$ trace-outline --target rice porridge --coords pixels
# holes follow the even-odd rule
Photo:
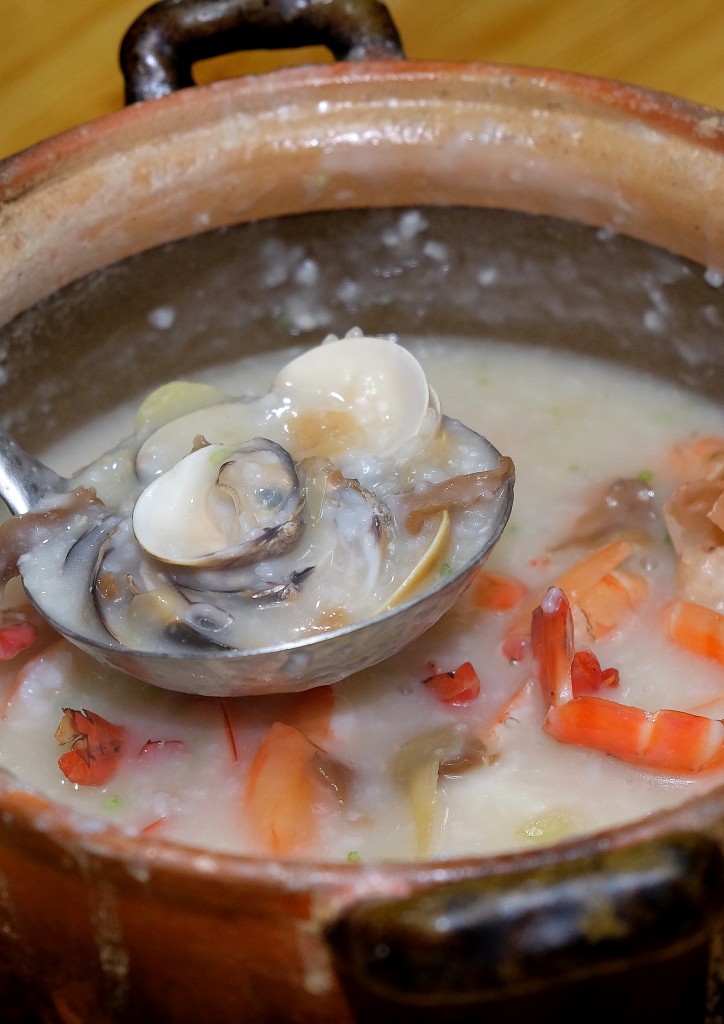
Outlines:
[[[724,488],[724,413],[682,389],[607,364],[533,348],[444,339],[410,344],[446,414],[484,436],[516,463],[516,494],[512,517],[500,543],[459,603],[424,637],[383,664],[330,686],[282,696],[198,697],[155,689],[98,665],[52,633],[26,605],[17,579],[7,587],[0,675],[0,765],[51,798],[143,836],[236,853],[366,861],[485,854],[516,850],[620,824],[671,806],[724,781],[724,602],[724,534],[718,502]],[[133,430],[135,409],[118,410],[45,454],[47,462],[67,474],[113,447]],[[229,394],[260,393],[294,354],[286,352],[208,371],[203,380]],[[446,560],[437,560],[436,572],[450,571]]]

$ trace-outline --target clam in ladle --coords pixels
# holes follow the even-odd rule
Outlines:
[[[475,475],[480,480],[491,479],[485,496],[484,527],[468,544],[461,559],[440,565],[439,546],[450,543],[450,516],[437,508],[429,548],[410,578],[395,588],[394,593],[364,618],[303,635],[262,633],[263,643],[249,643],[230,645],[224,640],[229,604],[241,591],[264,626],[279,619],[280,600],[290,598],[289,583],[256,594],[244,586],[244,566],[233,565],[225,586],[224,565],[198,566],[198,557],[185,554],[178,576],[180,590],[207,632],[177,630],[172,645],[156,649],[151,642],[138,643],[116,623],[126,614],[138,616],[139,593],[110,593],[106,577],[128,579],[133,574],[112,569],[125,543],[137,546],[135,531],[152,551],[143,550],[139,576],[153,581],[166,556],[166,536],[144,514],[142,497],[135,500],[138,523],[95,500],[86,507],[78,496],[90,493],[38,461],[5,432],[0,432],[0,495],[15,518],[14,545],[27,543],[32,551],[18,557],[18,570],[30,601],[60,634],[97,660],[151,685],[187,693],[225,697],[297,691],[338,681],[394,655],[433,625],[455,602],[498,541],[509,518],[513,497],[513,465],[482,437],[462,427],[486,450],[487,467],[505,467],[500,473],[489,468]],[[296,505],[308,517],[323,522],[322,512],[309,510],[316,502],[332,502],[349,520],[350,508],[357,507],[368,517],[367,533],[383,534],[387,528],[376,499],[355,479],[348,479],[316,457],[301,462],[299,472],[307,481],[307,497]],[[203,482],[204,463],[225,468],[215,474],[215,486],[222,478],[227,498],[230,480],[249,474],[248,459],[263,459],[266,466],[279,444],[265,439],[234,444],[223,450],[197,437],[192,473]],[[150,618],[182,598],[161,584],[157,589],[141,596],[140,606]],[[82,567],[90,564],[97,588],[105,589],[109,609],[98,615],[98,595],[90,596],[88,575]],[[156,438],[164,439],[168,429],[164,424],[140,450],[158,458]],[[290,573],[292,589],[304,587],[303,577],[314,568],[305,566]],[[66,612],[82,591],[84,612],[73,617]],[[56,535],[69,532],[68,521],[77,534],[70,543],[55,544]],[[212,602],[203,594],[210,578],[220,597]],[[209,418],[228,416],[227,406],[220,401]],[[194,429],[196,411],[175,421]],[[284,473],[294,474],[285,451],[281,463]],[[353,534],[343,546],[368,543]],[[358,583],[351,577],[346,583],[351,597]],[[310,559],[317,541],[311,540],[305,553]],[[299,538],[291,531],[289,545],[299,544]],[[277,523],[266,534],[279,536]],[[173,495],[163,497],[173,508]],[[65,515],[68,506],[74,509],[68,520]]]

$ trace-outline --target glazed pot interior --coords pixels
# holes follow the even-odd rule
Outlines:
[[[250,354],[292,345],[316,343],[328,333],[343,334],[356,325],[368,333],[415,337],[479,338],[559,348],[616,362],[672,380],[712,399],[722,398],[724,295],[717,276],[688,260],[626,236],[553,218],[495,209],[430,207],[337,211],[291,216],[230,227],[165,245],[96,272],[47,297],[0,330],[4,370],[3,421],[31,450],[40,451],[67,431],[129,398],[135,398],[172,376],[182,376]]]
[[[97,414],[166,380],[264,350],[319,341],[324,335],[360,325],[368,334],[489,340],[567,350],[654,374],[714,400],[722,399],[724,295],[714,275],[684,258],[622,235],[553,218],[495,209],[418,207],[319,212],[237,225],[165,245],[93,273],[41,301],[0,330],[6,377],[4,419],[22,441],[37,451]],[[463,919],[481,900],[496,935],[518,934],[496,880],[523,870],[523,883],[547,894],[558,930],[561,926],[557,885],[565,885],[551,865],[585,857],[607,893],[621,876],[631,900],[652,872],[646,859],[640,880],[630,865],[598,861],[601,852],[634,845],[678,829],[702,831],[723,845],[724,789],[675,809],[597,836],[504,857],[414,865],[361,866],[281,863],[212,855],[164,843],[134,842],[109,829],[97,835],[69,813],[30,802],[11,783],[0,799],[8,824],[0,827],[7,877],[24,879],[28,864],[45,876],[60,900],[95,899],[112,892],[133,963],[150,956],[144,932],[166,916],[182,931],[207,936],[209,949],[217,949],[218,928],[234,905],[228,941],[232,965],[250,943],[266,942],[266,921],[279,930],[267,953],[273,962],[296,963],[298,940],[285,922],[299,919],[316,957],[324,957],[313,930],[337,919],[329,935],[335,964],[357,1021],[394,1019],[411,1011],[403,991],[409,971],[421,972],[412,996],[416,1021],[437,1020],[453,983],[475,993],[481,984],[476,949],[489,940],[472,931],[456,976],[449,979],[450,948],[435,939],[436,915],[448,919],[461,898]],[[304,1021],[349,1021],[336,987],[319,996],[296,972],[253,983],[260,1016],[292,1000]],[[208,962],[188,968],[186,943],[164,934],[166,955],[151,958],[153,979],[135,979],[125,1003],[129,1021],[157,998],[155,973],[210,972]],[[687,963],[675,981],[677,1014],[701,1001],[703,969]],[[402,947],[400,972],[376,977],[373,952],[391,937]],[[566,985],[530,998],[557,1013],[564,997],[579,1009],[590,996]],[[405,902],[404,895],[446,881],[432,910]],[[507,959],[490,966],[485,985],[507,999]],[[695,893],[697,958],[712,893]],[[75,957],[64,957],[50,974],[63,987],[81,970]],[[647,958],[650,941],[631,928],[630,956]],[[587,940],[579,953],[575,934],[569,941],[570,971],[587,962]],[[681,908],[671,905],[673,946],[680,946]],[[45,930],[45,910],[25,904],[28,921]],[[189,997],[178,995],[169,1019],[185,1020]],[[529,1019],[524,996],[522,1010],[504,1010],[503,1020]],[[218,1020],[231,1020],[236,1011],[217,1000]],[[25,963],[10,961],[12,991]],[[365,899],[376,893],[392,899],[379,908]],[[67,873],[68,850],[83,869]],[[103,991],[100,981],[83,979],[90,991]],[[635,922],[638,913],[626,905],[621,916]],[[354,966],[368,957],[370,978]],[[65,940],[48,932],[47,949]],[[549,972],[546,955],[532,971]],[[452,933],[467,936],[465,922]],[[47,976],[47,963],[32,968]],[[254,977],[256,960],[244,967]]]

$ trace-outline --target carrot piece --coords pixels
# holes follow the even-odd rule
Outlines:
[[[457,706],[468,703],[476,699],[480,693],[480,679],[473,665],[469,661],[460,665],[457,669],[447,672],[436,673],[423,680],[424,685],[434,693],[437,698],[445,704],[453,706]]]
[[[311,763],[319,748],[296,728],[276,721],[264,736],[250,767],[244,793],[244,803],[248,828],[253,839],[263,851],[279,856],[301,852],[310,845],[316,834],[315,803],[318,795],[311,768]]]
[[[478,607],[486,610],[500,612],[510,611],[521,603],[527,592],[525,585],[519,580],[513,577],[493,573],[483,570],[478,573],[473,585],[472,596],[473,603]]]
[[[678,600],[670,606],[668,614],[668,625],[670,638],[679,646],[689,651],[724,665],[724,615],[710,608],[691,602]]]

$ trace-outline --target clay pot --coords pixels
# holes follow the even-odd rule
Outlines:
[[[525,68],[404,62],[390,24],[375,5],[319,2],[302,29],[282,19],[282,41],[328,39],[343,55],[385,58],[298,69],[171,92],[50,140],[0,165],[0,294],[3,415],[18,437],[36,451],[65,430],[166,378],[229,358],[363,323],[368,331],[477,336],[561,346],[652,370],[711,397],[723,398],[724,223],[724,115],[682,101],[612,82]],[[521,1020],[703,1021],[708,992],[712,1020],[720,1009],[720,986],[708,963],[721,909],[724,790],[617,830],[530,853],[435,863],[366,865],[280,862],[216,855],[125,833],[75,816],[4,776],[0,796],[0,999],[5,1020],[68,1022],[294,1022]],[[406,252],[391,251],[384,239],[399,224],[402,208],[420,210],[437,255],[425,260],[413,237]],[[145,22],[126,47],[132,100],[154,61]],[[255,18],[252,44],[266,40],[265,5],[211,1],[218,17]],[[152,95],[189,82],[182,62],[188,25],[173,24],[171,65],[179,75],[152,84]],[[299,247],[318,267],[314,282],[303,286],[285,271],[285,254]],[[169,306],[177,313],[173,332],[154,327],[148,311]],[[357,27],[337,31],[338,9],[356,12]],[[375,23],[355,50],[360,11]],[[482,266],[497,275],[496,290],[480,291]],[[219,51],[216,36],[191,54]]]

